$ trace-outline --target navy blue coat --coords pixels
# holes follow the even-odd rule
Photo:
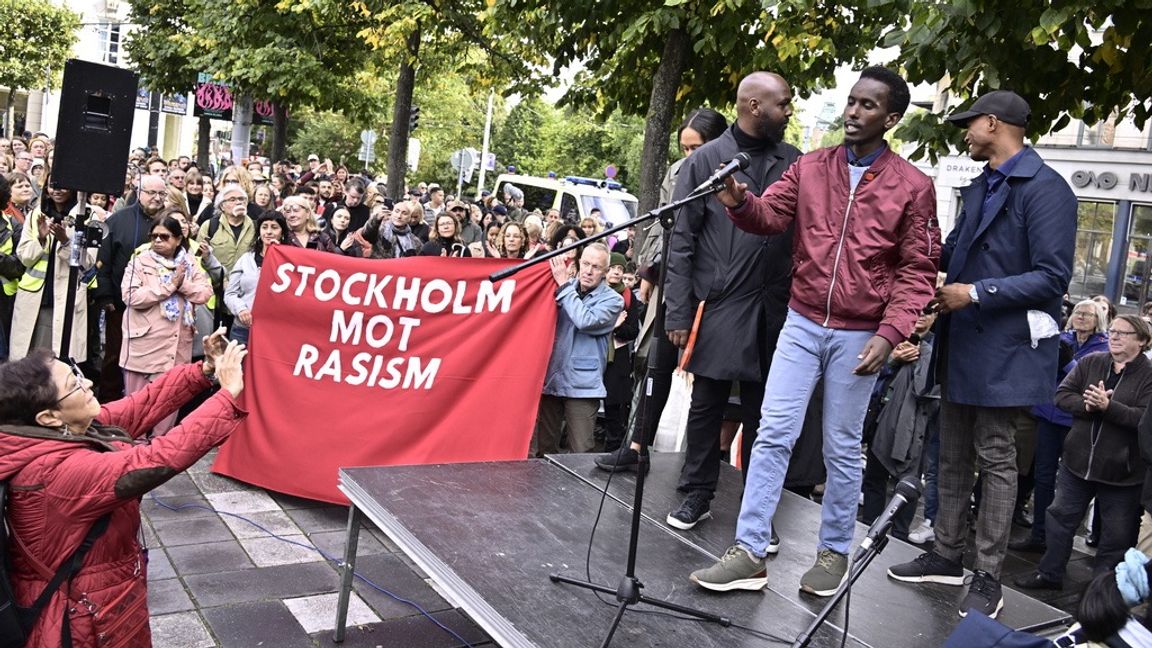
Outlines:
[[[975,284],[980,302],[940,318],[938,325],[939,345],[944,356],[937,361],[938,378],[943,382],[943,397],[950,402],[989,407],[1029,406],[1048,401],[1055,390],[1059,348],[1057,335],[1042,340],[1032,348],[1027,311],[1040,310],[1060,322],[1062,298],[1070,282],[1077,224],[1077,200],[1067,182],[1030,148],[1026,148],[1005,182],[1007,187],[993,197],[985,218],[983,207],[988,185],[985,173],[961,190],[963,208],[943,248],[941,267],[947,270],[947,283]]]

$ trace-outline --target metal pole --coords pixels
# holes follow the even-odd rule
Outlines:
[[[489,152],[494,102],[494,91],[490,91],[490,95],[488,100],[487,115],[483,140],[478,182],[475,199],[479,200],[480,195],[484,188],[485,175],[486,171],[485,166]]]

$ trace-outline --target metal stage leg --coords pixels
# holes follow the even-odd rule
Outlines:
[[[356,505],[352,504],[349,510],[344,561],[341,570],[341,578],[333,642],[342,643],[345,637],[347,615],[355,568],[356,557],[358,546],[358,537],[363,515]]]

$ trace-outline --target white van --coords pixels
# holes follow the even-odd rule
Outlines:
[[[500,174],[497,180],[493,194],[503,202],[505,185],[512,184],[524,193],[524,207],[528,212],[538,208],[542,213],[551,208],[557,208],[563,217],[575,223],[590,215],[592,210],[598,208],[607,223],[618,224],[636,217],[638,201],[635,196],[623,190],[622,185],[613,181],[569,176],[561,179],[511,174]]]

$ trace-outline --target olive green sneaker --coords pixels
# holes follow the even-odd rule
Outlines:
[[[753,590],[763,589],[767,583],[765,560],[757,558],[739,545],[732,545],[715,565],[693,572],[689,579],[700,586],[713,591],[728,591],[736,589]]]
[[[848,556],[828,549],[821,549],[818,553],[814,566],[803,575],[800,582],[801,591],[821,597],[829,597],[835,593],[846,576],[848,569]]]

